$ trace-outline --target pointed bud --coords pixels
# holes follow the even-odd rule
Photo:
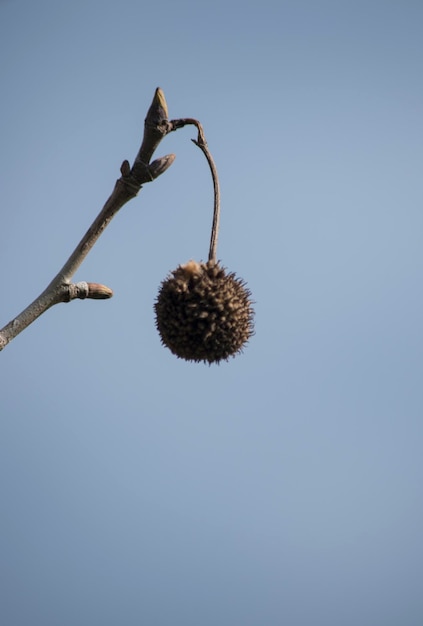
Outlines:
[[[157,88],[145,120],[146,125],[155,127],[160,125],[168,119],[168,109],[164,93],[161,88]]]
[[[157,159],[148,165],[148,170],[153,181],[155,179],[167,170],[172,164],[176,158],[176,154],[170,154],[163,157]]]

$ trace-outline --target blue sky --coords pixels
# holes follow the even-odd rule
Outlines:
[[[2,323],[6,323],[42,291],[64,262],[111,193],[123,159],[133,159],[139,147],[145,115],[157,85],[165,91],[171,117],[196,117],[201,121],[220,174],[222,210],[218,255],[224,265],[246,280],[256,303],[256,333],[243,354],[217,367],[183,362],[162,346],[155,330],[153,307],[160,281],[180,263],[207,258],[213,189],[205,159],[190,140],[195,130],[184,128],[165,138],[156,154],[176,153],[175,163],[115,217],[74,278],[110,285],[116,295],[108,302],[76,301],[50,310],[1,352],[0,451],[0,622],[10,626],[167,625],[238,626],[357,626],[416,626],[422,624],[423,531],[422,480],[423,396],[422,281],[423,43],[423,5],[416,1],[380,1],[180,2],[5,0],[0,2],[1,101],[0,134]]]

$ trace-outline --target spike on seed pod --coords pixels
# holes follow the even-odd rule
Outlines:
[[[239,353],[253,334],[253,322],[254,312],[252,308],[251,295],[243,280],[230,273],[213,260],[203,264],[192,260],[184,265],[178,266],[162,283],[155,305],[156,325],[163,343],[178,357],[191,361],[217,363]]]

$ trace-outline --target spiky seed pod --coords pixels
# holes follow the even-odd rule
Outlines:
[[[232,273],[227,273],[219,264],[212,261],[205,263],[190,261],[175,270],[163,281],[155,304],[156,324],[162,341],[175,355],[186,360],[194,361],[217,362],[225,360],[241,351],[253,333],[253,322],[254,312],[252,308],[251,295],[242,279],[238,278]]]

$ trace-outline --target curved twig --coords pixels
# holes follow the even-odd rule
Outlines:
[[[170,130],[176,130],[187,125],[196,125],[198,132],[198,138],[191,140],[201,149],[205,156],[209,165],[213,181],[214,195],[214,201],[213,218],[211,234],[208,260],[214,263],[217,261],[217,245],[219,229],[220,215],[220,188],[217,170],[214,160],[209,150],[201,123],[197,120],[193,118],[181,118],[183,119],[172,120],[169,122]]]

